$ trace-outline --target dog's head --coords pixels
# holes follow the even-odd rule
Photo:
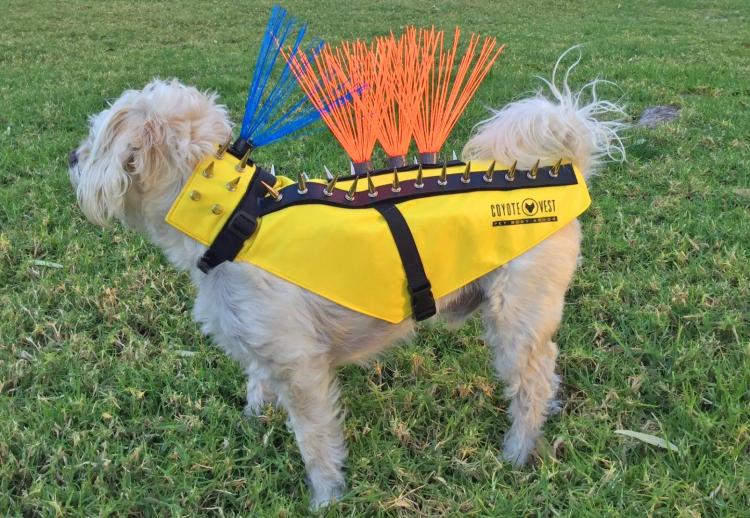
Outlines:
[[[69,174],[83,212],[93,222],[101,226],[114,217],[136,229],[143,229],[143,224],[150,216],[163,217],[184,183],[199,160],[228,138],[231,128],[225,107],[218,104],[214,94],[203,93],[174,81],[153,80],[142,90],[128,90],[107,109],[91,117],[89,135],[69,156]]]

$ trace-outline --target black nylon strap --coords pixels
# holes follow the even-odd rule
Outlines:
[[[431,285],[426,275],[420,255],[412,234],[406,221],[402,214],[393,203],[381,203],[374,206],[387,222],[401,259],[406,274],[408,291],[410,295],[414,319],[420,321],[433,316],[436,312],[435,300],[431,290]]]
[[[209,248],[198,262],[197,266],[203,273],[207,273],[213,268],[226,261],[232,261],[241,250],[246,240],[253,235],[257,227],[257,223],[259,200],[266,194],[261,185],[260,180],[272,186],[276,181],[276,177],[258,167],[245,193],[232,214]]]

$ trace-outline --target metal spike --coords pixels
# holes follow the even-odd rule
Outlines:
[[[276,176],[275,167],[272,163],[271,167],[270,174],[275,177]]]
[[[327,166],[324,165],[325,175],[326,173],[326,179],[329,181],[334,179],[334,176],[327,167]]]
[[[483,180],[487,183],[491,183],[493,180],[494,170],[496,165],[496,161],[493,160],[489,167],[483,176]]]
[[[217,159],[222,159],[224,154],[227,150],[229,147],[231,142],[232,134],[230,133],[226,141],[219,149],[215,155]]]
[[[232,180],[226,184],[227,189],[231,192],[237,191],[236,190],[238,185],[241,179],[239,176]]]
[[[309,176],[306,172],[302,172],[302,176],[303,175],[305,180],[308,181],[310,181],[310,177]]]
[[[553,178],[557,178],[559,175],[559,171],[562,165],[562,159],[561,159],[557,161],[557,163],[550,169],[549,174],[549,176]]]
[[[401,187],[399,178],[398,174],[398,170],[394,167],[393,173],[394,177],[393,178],[391,189],[392,192],[397,193],[401,191]]]
[[[263,187],[267,190],[269,195],[277,202],[281,200],[283,196],[279,191],[265,182],[261,180],[260,182]]]
[[[416,156],[414,156],[413,159],[414,164],[417,165],[419,164],[419,162]]]
[[[452,160],[455,161],[458,159],[455,150],[452,150]]]
[[[468,162],[462,175],[461,180],[462,183],[466,184],[470,183],[471,179],[471,161],[468,161]]]
[[[201,193],[195,190],[192,190],[189,194],[189,198],[194,201],[199,201],[201,198]]]
[[[332,178],[324,189],[323,192],[324,195],[329,197],[333,195],[333,189],[338,179],[338,175],[336,175],[332,177]]]
[[[517,165],[517,160],[513,162],[513,163],[509,170],[506,172],[505,177],[506,180],[511,182],[515,180],[515,176]]]
[[[420,189],[424,187],[423,176],[423,171],[422,166],[420,163],[419,166],[416,179],[415,180],[414,187]]]
[[[447,185],[448,181],[447,180],[447,170],[446,163],[444,160],[443,163],[440,175],[437,181],[438,185],[443,186]]]
[[[245,168],[247,163],[249,160],[250,155],[252,151],[252,148],[249,148],[243,156],[242,158],[235,168],[238,172],[243,172],[244,168]]]
[[[221,215],[223,212],[223,210],[222,206],[218,204],[214,204],[211,209],[211,210],[214,215]]]
[[[531,170],[527,172],[527,178],[531,180],[536,180],[540,161],[541,160],[537,160]]]
[[[351,185],[350,188],[346,194],[345,197],[348,201],[354,201],[356,196],[356,190],[358,182],[358,176],[355,176],[354,180]]]
[[[355,176],[356,174],[355,168],[353,163],[354,162],[350,161],[350,175]]]
[[[378,192],[375,187],[372,179],[370,175],[369,170],[366,174],[368,185],[368,197],[373,198],[377,197],[378,193]]]
[[[302,172],[298,175],[298,188],[297,190],[298,194],[302,195],[307,193],[308,189],[306,185],[307,180],[306,175],[307,177],[306,173]]]
[[[209,178],[213,177],[213,170],[214,162],[212,161],[206,168],[202,173],[202,177]]]

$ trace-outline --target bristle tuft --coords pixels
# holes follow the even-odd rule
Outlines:
[[[370,160],[376,139],[382,111],[379,104],[383,102],[378,90],[384,85],[383,72],[378,66],[374,49],[358,39],[353,42],[343,42],[340,46],[335,48],[325,45],[311,59],[304,53],[288,49],[282,51],[298,82],[326,124],[354,163],[366,162]]]
[[[315,109],[298,90],[287,63],[285,64],[276,82],[270,80],[282,46],[287,39],[293,39],[292,52],[305,52],[301,47],[307,26],[288,16],[285,10],[277,5],[273,7],[259,51],[248,95],[240,136],[257,147],[269,144],[284,138],[317,120],[319,116]],[[306,52],[315,52],[313,47]]]
[[[379,65],[385,73],[385,83],[381,89],[382,107],[381,123],[378,129],[378,140],[386,153],[391,157],[407,155],[416,122],[420,99],[423,93],[429,68],[422,66],[424,59],[419,53],[424,51],[418,40],[418,31],[413,27],[408,27],[398,40],[392,35],[377,39],[377,56]]]
[[[494,62],[505,47],[497,47],[496,38],[486,37],[480,46],[481,36],[471,34],[467,48],[454,74],[453,69],[457,59],[460,36],[460,30],[456,28],[451,48],[447,50],[444,45],[444,32],[433,29],[421,30],[419,39],[422,46],[422,54],[429,69],[417,116],[414,136],[420,153],[435,153],[439,151]]]

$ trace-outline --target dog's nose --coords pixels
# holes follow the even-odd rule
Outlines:
[[[71,168],[75,166],[78,162],[78,160],[77,149],[71,150],[68,156],[68,162],[69,168]]]

